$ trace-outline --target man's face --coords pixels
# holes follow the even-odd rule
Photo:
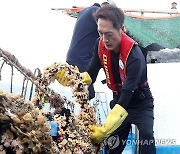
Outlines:
[[[120,29],[119,31],[113,27],[113,25],[111,21],[110,20],[100,19],[102,18],[98,19],[98,31],[101,38],[105,44],[105,46],[108,50],[112,50],[116,52],[116,53],[119,52],[119,47],[121,38],[121,34],[122,30]]]
[[[176,5],[176,3],[172,3],[172,8],[176,8],[177,3]]]

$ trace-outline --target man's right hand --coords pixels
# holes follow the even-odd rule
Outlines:
[[[67,76],[66,72],[63,68],[62,70],[59,70],[55,75],[55,77],[60,84],[64,86],[67,86],[69,79]]]
[[[84,72],[80,74],[82,78],[82,82],[83,82],[87,85],[89,86],[92,82],[92,80],[89,74],[87,73],[89,72]]]
[[[59,70],[55,75],[55,77],[60,84],[64,86],[67,86],[68,84],[69,79],[67,75],[67,72],[63,69],[61,70]],[[83,82],[89,86],[92,82],[92,80],[89,74],[87,73],[89,72],[82,72],[84,73],[80,73],[80,74],[82,78],[82,82]]]

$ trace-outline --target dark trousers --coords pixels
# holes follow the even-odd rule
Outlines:
[[[122,124],[110,137],[106,139],[105,143],[106,143],[105,149],[107,154],[121,154],[123,151],[126,145],[126,140],[128,144],[129,143],[127,139],[128,137],[129,131],[130,133],[131,124],[135,124],[137,127],[139,131],[139,139],[132,143],[133,144],[139,144],[139,154],[155,154],[156,152],[155,145],[153,128],[154,122],[154,117],[153,108],[154,110],[153,100],[152,96],[149,90],[147,89],[145,98],[140,100],[141,99],[133,99],[131,103],[132,105],[131,107],[127,109],[128,115],[124,122]]]

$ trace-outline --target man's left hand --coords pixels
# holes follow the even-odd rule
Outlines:
[[[99,126],[89,125],[89,129],[92,130],[93,134],[91,137],[92,141],[95,143],[99,143],[105,139],[106,138],[110,136],[122,123],[128,115],[127,111],[121,106],[118,104],[117,103],[109,113],[104,124],[105,125]]]
[[[103,126],[99,126],[89,125],[89,129],[93,132],[93,135],[91,137],[93,143],[99,143],[103,140],[105,139],[106,133],[105,135],[105,130]]]

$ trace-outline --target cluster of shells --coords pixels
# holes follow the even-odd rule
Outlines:
[[[49,133],[50,129],[51,129],[49,123],[47,122],[46,115],[47,114],[45,111],[41,110],[35,106],[32,102],[28,101],[25,102],[23,98],[19,95],[14,95],[11,93],[7,93],[1,90],[0,91],[0,153],[2,154],[11,153],[22,154],[26,153],[41,154],[56,154],[60,153],[56,143],[52,140],[52,138]]]
[[[14,95],[11,93],[7,93],[1,90],[0,91],[0,153],[4,154],[7,153],[15,153],[20,154],[25,153],[42,154],[77,154],[90,154],[97,153],[97,146],[93,145],[90,138],[91,132],[88,128],[88,125],[92,124],[96,124],[94,109],[88,102],[88,86],[83,83],[78,68],[67,64],[68,63],[55,63],[45,68],[43,76],[38,76],[34,82],[42,88],[36,88],[36,92],[32,101],[26,101],[19,95]],[[75,102],[80,104],[80,111],[78,115],[75,115],[73,111],[74,109],[74,103],[66,99],[61,97],[61,95],[56,93],[47,87],[55,80],[55,74],[62,69],[66,71],[66,76],[69,80],[67,85],[72,89],[72,93],[75,99]],[[58,135],[55,141],[50,134],[51,128],[50,121],[55,121],[58,125]],[[55,112],[52,114],[51,112],[42,110],[43,106],[46,101],[50,103],[51,107],[55,108]],[[69,108],[65,108],[63,104],[68,104]],[[18,64],[17,59],[14,63]],[[6,52],[2,53],[7,56]]]
[[[58,71],[65,70],[65,76],[69,79],[68,82],[67,86],[71,88],[72,89],[72,93],[75,99],[75,102],[80,104],[80,111],[78,115],[76,115],[72,112],[67,114],[65,109],[65,111],[60,110],[59,114],[55,114],[53,118],[54,118],[54,120],[58,125],[59,129],[58,130],[58,137],[56,141],[58,147],[63,154],[69,154],[74,153],[74,154],[78,153],[79,154],[83,153],[90,154],[96,153],[97,147],[93,145],[90,138],[91,132],[88,128],[88,125],[92,124],[96,124],[95,114],[94,109],[88,102],[88,86],[83,83],[78,68],[75,66],[70,65],[66,63],[56,63],[55,61],[55,63],[45,68],[43,76],[38,80],[38,84],[47,86],[51,84],[55,79],[55,75]],[[58,106],[62,106],[64,105],[60,105]]]

